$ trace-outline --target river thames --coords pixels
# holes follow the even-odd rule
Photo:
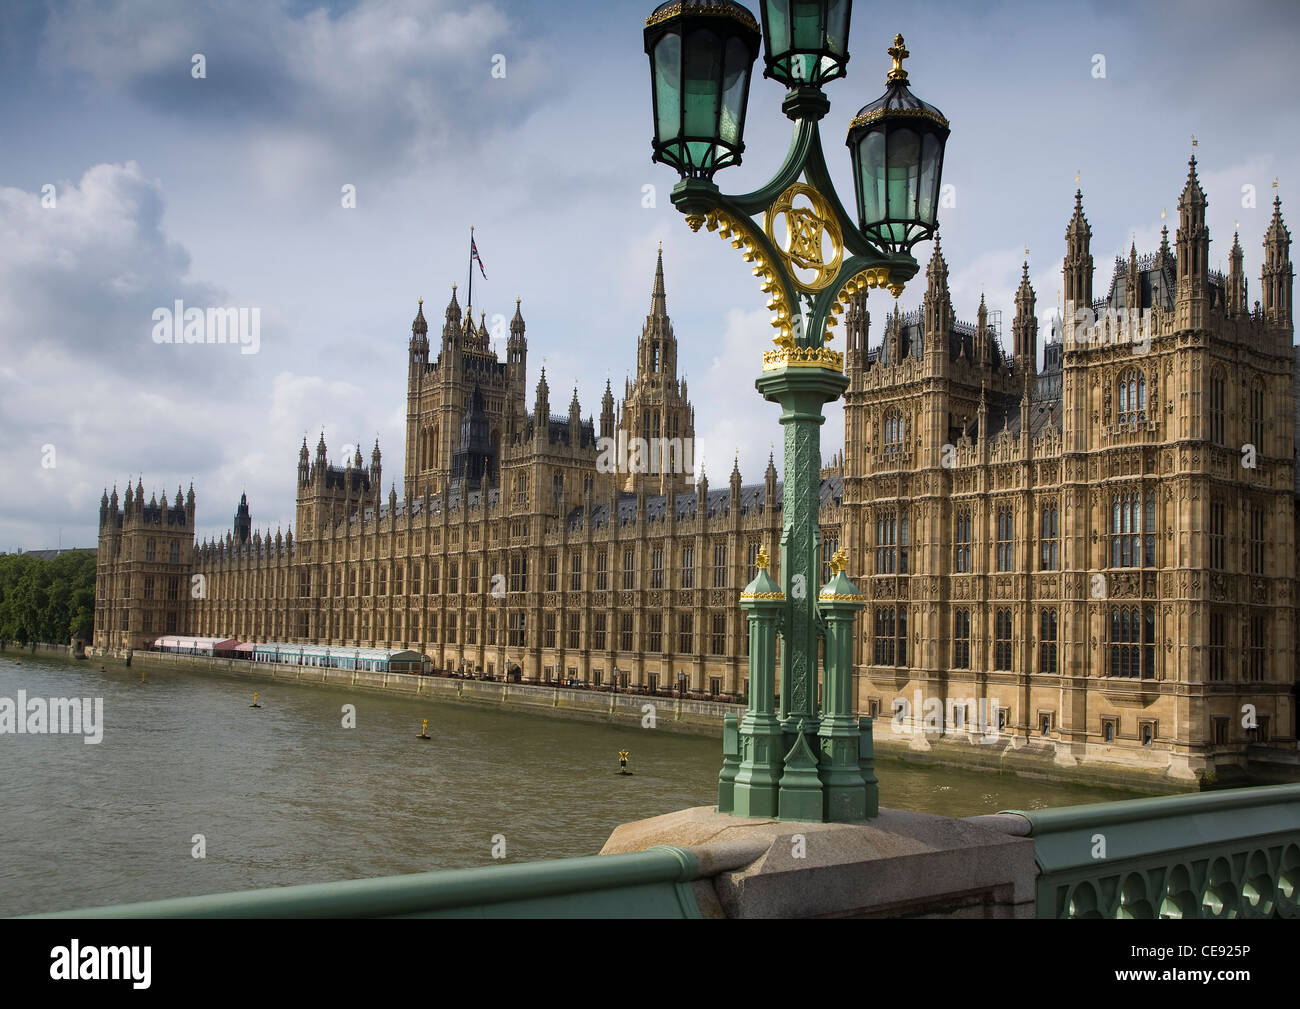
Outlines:
[[[117,666],[0,654],[0,698],[103,698],[102,742],[86,743],[83,735],[0,734],[0,853],[0,914],[9,915],[196,894],[494,864],[493,846],[511,862],[594,854],[619,823],[715,802],[721,740],[447,704],[401,696]],[[1133,793],[881,760],[876,761],[882,806],[962,816],[1013,808],[1038,808],[1134,797]],[[618,775],[618,751],[629,750],[631,777]],[[347,704],[355,705],[355,728],[344,728]],[[432,741],[416,739],[424,718]],[[249,708],[255,688],[264,707]]]

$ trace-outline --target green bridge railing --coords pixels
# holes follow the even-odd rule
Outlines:
[[[1007,810],[1029,821],[1040,874],[1037,885],[1037,918],[1300,918],[1300,783],[1031,811]]]
[[[640,853],[585,857],[304,885],[170,899],[29,916],[40,918],[319,918],[442,917],[525,918],[701,918],[691,883],[700,874],[697,860],[689,850],[670,846],[657,846]]]
[[[1031,811],[1009,810],[999,815],[999,828],[1033,838],[1037,865],[1036,912],[1037,918],[1300,918],[1300,783]],[[584,857],[180,898],[37,915],[44,918],[373,917],[702,918],[692,883],[704,877],[695,853],[676,846],[657,846],[640,853]],[[714,853],[707,858],[710,874],[742,866]]]

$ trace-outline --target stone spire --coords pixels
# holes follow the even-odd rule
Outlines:
[[[1063,269],[1065,305],[1067,321],[1078,307],[1091,307],[1094,265],[1090,250],[1091,230],[1083,211],[1081,190],[1076,190],[1076,201],[1073,215],[1067,227],[1066,238],[1067,247]]]
[[[1013,324],[1014,354],[1017,371],[1027,377],[1036,372],[1037,360],[1037,338],[1038,324],[1036,314],[1036,296],[1029,279],[1027,259],[1024,261],[1022,279],[1015,298],[1016,313]],[[1030,388],[1027,381],[1024,389]]]
[[[614,400],[610,381],[607,377],[606,389],[602,397],[602,406],[600,418],[600,438],[616,438],[615,426],[616,422],[614,408]]]
[[[1280,198],[1275,197],[1272,219],[1266,233],[1263,245],[1265,254],[1261,277],[1263,296],[1263,309],[1266,320],[1274,325],[1290,329],[1292,325],[1293,267],[1289,257],[1290,234],[1282,219]]]
[[[1179,201],[1180,222],[1176,235],[1178,281],[1176,307],[1176,325],[1178,329],[1199,329],[1204,327],[1207,302],[1209,235],[1206,225],[1206,198],[1197,176],[1195,155],[1189,159],[1188,177]]]
[[[1243,263],[1243,251],[1240,244],[1238,232],[1234,231],[1233,243],[1230,253],[1230,264],[1228,282],[1227,310],[1231,314],[1236,315],[1242,312],[1246,303],[1246,288]]]
[[[942,369],[948,361],[948,342],[953,323],[953,312],[948,279],[948,267],[942,254],[939,235],[936,230],[932,256],[926,271],[927,289],[924,299],[925,326],[923,339],[930,358],[938,369]]]
[[[666,316],[666,300],[663,269],[662,243],[659,248],[652,293],[650,316]]]

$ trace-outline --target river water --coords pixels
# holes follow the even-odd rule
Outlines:
[[[510,862],[595,854],[618,824],[715,801],[721,740],[564,720],[327,687],[251,681],[176,671],[133,668],[0,654],[0,698],[103,698],[103,741],[88,745],[80,735],[0,734],[0,916],[196,894],[493,864],[494,845]],[[882,805],[959,816],[1016,808],[1038,808],[1132,797],[1129,793],[881,760],[876,763]],[[629,750],[631,777],[618,775],[618,750]],[[347,704],[355,705],[355,728],[343,727]],[[415,738],[426,717],[432,742]],[[256,688],[263,707],[249,708]]]

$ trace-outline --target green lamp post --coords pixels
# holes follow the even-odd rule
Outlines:
[[[822,407],[847,389],[843,355],[827,346],[848,299],[871,288],[887,288],[896,298],[919,269],[910,249],[934,233],[948,120],[911,94],[901,61],[909,55],[899,35],[887,52],[894,58],[884,96],[859,111],[847,133],[854,178],[856,221],[847,214],[829,178],[818,127],[830,108],[821,86],[845,75],[852,0],[761,0],[762,31],[752,12],[733,0],[671,0],[647,17],[643,41],[650,63],[654,120],[652,160],[672,166],[681,176],[670,197],[691,228],[716,232],[739,250],[770,300],[775,348],[764,352],[756,388],[779,406],[785,435],[783,520],[779,586],[763,568],[740,595],[750,631],[750,698],[744,719],[726,727],[718,810],[738,815],[842,821],[875,815],[869,727],[860,729],[852,714],[852,626],[863,602],[836,555],[832,582],[818,591],[821,556],[819,526]],[[789,87],[781,109],[794,124],[794,139],[785,161],[767,185],[745,195],[723,195],[712,179],[718,170],[741,162],[749,83],[761,36],[766,75]],[[774,711],[770,679],[777,635],[781,638],[779,711]],[[824,705],[818,703],[818,652],[825,638]]]

